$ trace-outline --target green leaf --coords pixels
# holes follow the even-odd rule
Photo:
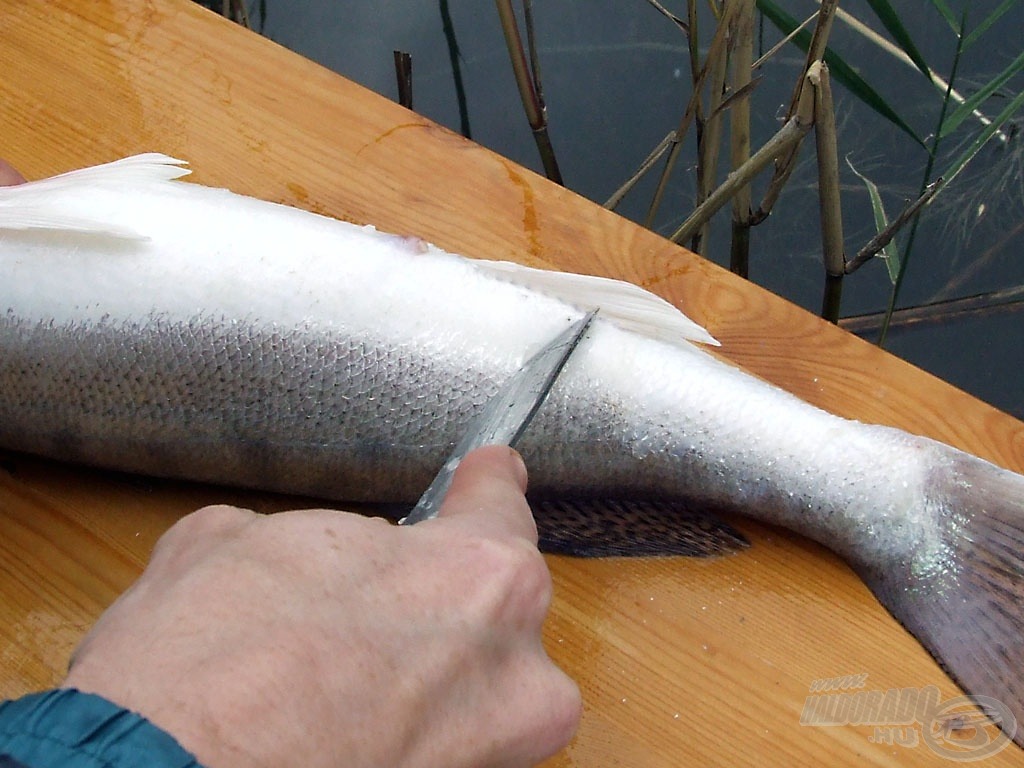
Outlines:
[[[1004,2],[999,6],[987,17],[978,26],[965,40],[963,46],[965,49],[971,45],[1007,12],[1015,6],[1018,0],[1004,0]]]
[[[889,223],[877,185],[858,171],[847,156],[846,161],[851,170],[864,182],[868,192],[875,222],[876,232],[880,234],[888,227]],[[894,241],[892,240],[883,247],[878,256],[885,261],[890,280],[895,285],[899,274],[900,268],[899,254]]]
[[[922,56],[914,44],[901,20],[887,0],[867,0],[870,6],[895,41],[914,63],[926,78],[930,81],[931,77],[930,69]]]
[[[1024,90],[1013,99],[985,130],[981,132],[974,142],[954,161],[942,176],[946,180],[946,188],[973,158],[989,139],[1019,110],[1024,106]]]
[[[918,135],[883,98],[849,65],[831,49],[827,49],[824,58],[830,69],[832,77],[843,85],[861,101],[902,130],[927,151],[927,145]],[[773,0],[757,0],[757,8],[785,35],[789,35],[799,26],[798,22],[781,9]],[[793,43],[806,52],[812,35],[806,30],[802,30],[793,37]]]
[[[1024,70],[1024,51],[1022,51],[1014,61],[998,75],[967,99],[945,119],[938,137],[942,138],[955,131],[966,118],[973,114],[976,109],[997,90],[1013,77]]]
[[[932,4],[943,18],[945,19],[954,33],[960,34],[960,20],[944,0],[931,0]],[[1009,0],[1012,3],[1017,0]]]

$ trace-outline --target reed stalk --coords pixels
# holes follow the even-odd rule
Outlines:
[[[761,67],[764,63],[772,58],[783,48],[789,44],[807,27],[816,20],[819,12],[815,11],[801,23],[781,39],[771,48],[763,54],[753,63],[752,68],[755,70]]]
[[[719,47],[714,57],[708,56],[705,65],[708,69],[708,93],[706,101],[706,111],[708,115],[698,142],[697,187],[697,200],[698,206],[714,191],[717,181],[717,171],[723,133],[724,117],[720,107],[723,100],[730,56],[730,50],[734,42],[733,23],[741,0],[726,0],[718,26],[726,30],[725,45]],[[696,253],[704,255],[704,245],[708,240],[710,229],[710,221],[706,221],[691,239],[690,249]]]
[[[683,223],[670,238],[673,242],[681,243],[692,237],[708,219],[729,202],[732,197],[739,188],[746,185],[774,160],[792,149],[812,127],[812,118],[805,118],[798,114],[792,118],[742,166],[729,174],[725,180]]]
[[[509,53],[514,75],[526,115],[534,136],[546,177],[559,184],[564,184],[548,131],[546,108],[543,102],[536,69],[532,72],[520,37],[519,28],[510,0],[496,0],[496,6]],[[528,24],[528,36],[533,39],[532,24]],[[535,50],[532,57],[534,65],[538,64]]]
[[[223,0],[222,5],[222,15],[231,20],[248,29],[252,29],[247,9],[244,0]]]
[[[439,11],[442,22],[442,29],[445,37],[453,79],[460,120],[460,132],[465,138],[472,139],[472,134],[469,117],[467,97],[462,75],[461,64],[461,55],[449,6],[449,0],[439,0]]]
[[[953,299],[931,302],[922,305],[895,310],[889,318],[889,327],[906,327],[1002,313],[1024,311],[1024,284],[986,293]],[[864,335],[878,331],[886,322],[887,312],[884,311],[842,318],[838,325],[851,332]]]
[[[735,41],[732,58],[731,89],[733,94],[744,94],[752,88],[753,35],[756,0],[745,0],[738,10],[735,28]],[[751,193],[749,184],[741,187],[733,198],[730,247],[730,270],[746,278],[749,273],[749,257],[751,209]],[[739,99],[732,105],[730,115],[730,164],[732,171],[742,167],[750,158],[751,134],[751,114],[749,98],[744,97]]]
[[[413,109],[412,81],[412,59],[410,54],[406,52],[396,50],[393,52],[397,83],[398,101],[400,105],[408,109]]]
[[[644,222],[644,226],[651,229],[663,199],[668,182],[678,160],[683,140],[691,124],[701,112],[701,95],[704,83],[708,76],[707,61],[712,61],[722,55],[728,40],[727,24],[719,23],[708,50],[704,65],[694,69],[693,86],[690,97],[675,133],[672,146],[669,152]],[[690,40],[691,66],[696,65],[698,61],[695,37],[696,23],[696,13],[694,9],[688,19],[690,26]],[[694,5],[694,0],[690,0],[690,7]],[[698,146],[702,140],[698,135]]]
[[[699,23],[696,0],[688,0],[687,5],[688,50],[691,78],[691,85],[694,92],[699,92],[702,81],[698,73],[701,72],[699,42]],[[703,123],[698,102],[696,117],[698,124]]]
[[[908,204],[895,219],[873,237],[859,250],[855,256],[846,263],[844,268],[845,274],[851,274],[879,253],[890,243],[897,233],[925,207],[943,186],[944,180],[941,177],[927,187],[923,193],[915,200]]]
[[[676,131],[671,131],[663,138],[641,163],[635,172],[603,203],[603,207],[613,211],[620,204],[622,200],[641,179],[648,172],[654,167],[657,162],[673,144]]]
[[[730,201],[739,189],[747,185],[769,164],[788,153],[800,142],[813,125],[814,116],[813,91],[805,88],[801,93],[801,99],[794,114],[772,138],[753,154],[747,162],[730,173],[722,184],[699,206],[689,216],[670,238],[673,242],[681,243],[690,238],[719,210]]]
[[[839,180],[839,165],[834,107],[828,68],[822,60],[812,65],[807,77],[814,86],[815,137],[818,173],[819,207],[823,258],[826,277],[821,316],[833,323],[838,321],[840,309],[843,277],[846,273]]]
[[[652,6],[660,13],[671,21],[685,33],[683,34],[688,34],[690,29],[688,23],[669,10],[657,0],[646,0]]]
[[[775,171],[762,200],[752,218],[752,224],[757,224],[767,218],[778,199],[796,164],[800,143],[798,142],[775,162]],[[823,60],[836,9],[838,5],[838,0],[822,0],[817,16],[817,21],[806,56],[804,72],[808,71],[814,62]],[[794,89],[786,119],[791,119],[801,102],[803,90],[807,85],[807,78],[801,77]]]

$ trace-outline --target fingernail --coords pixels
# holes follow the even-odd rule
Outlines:
[[[528,481],[528,472],[524,461],[521,455],[513,448],[509,447],[508,450],[511,458],[516,466],[516,471],[517,481],[522,491],[526,492]]]

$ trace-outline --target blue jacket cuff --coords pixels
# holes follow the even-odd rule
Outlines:
[[[203,768],[171,735],[140,715],[123,708],[99,696],[72,689],[56,689],[0,703],[0,754],[28,768],[113,768],[144,766],[151,768]]]

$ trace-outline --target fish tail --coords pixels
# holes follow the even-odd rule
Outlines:
[[[1024,747],[1024,477],[954,450],[947,467],[931,476],[926,505],[938,523],[934,540],[913,557],[882,568],[864,569],[863,577],[883,604],[924,645],[987,717],[991,725],[999,725],[1003,747],[1010,738]]]

